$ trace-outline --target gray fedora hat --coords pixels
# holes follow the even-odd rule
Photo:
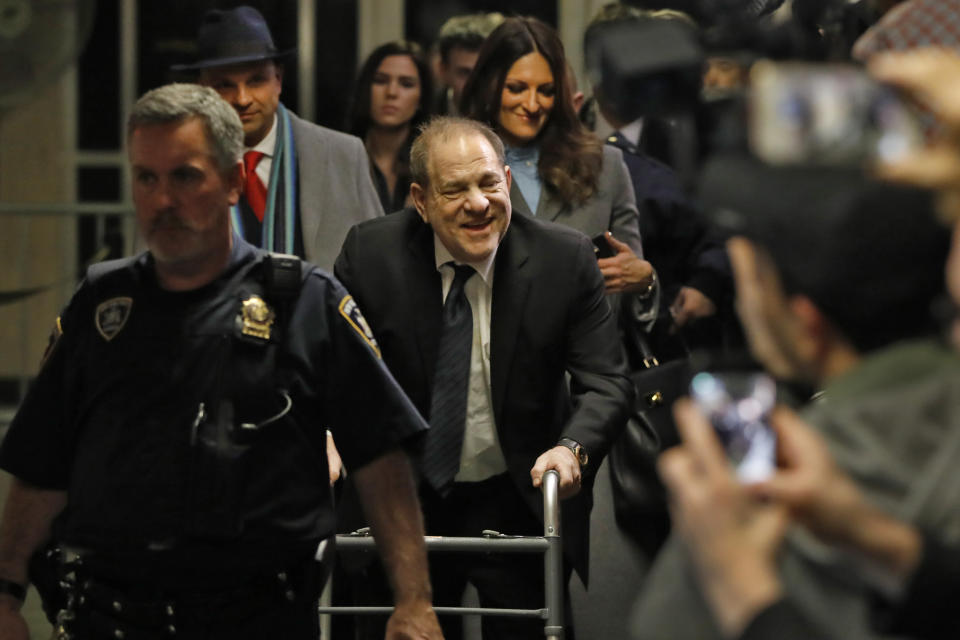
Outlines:
[[[188,64],[171,65],[171,71],[190,71],[241,63],[275,59],[288,55],[293,49],[279,51],[275,46],[268,26],[262,14],[251,6],[241,6],[230,10],[211,10],[205,14],[198,30],[197,42],[198,48],[198,61]]]

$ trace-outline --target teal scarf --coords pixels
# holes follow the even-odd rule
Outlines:
[[[271,251],[293,254],[295,233],[297,222],[296,165],[296,154],[291,125],[290,117],[283,104],[278,104],[277,121],[278,128],[269,181],[269,187],[264,214],[260,246]],[[240,207],[236,205],[231,208],[231,217],[234,229],[241,237],[245,237]]]

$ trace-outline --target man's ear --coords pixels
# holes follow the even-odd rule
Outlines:
[[[507,193],[509,194],[511,190],[512,184],[512,173],[509,166],[505,165],[504,168],[506,187]]]
[[[823,334],[827,329],[829,322],[813,301],[807,296],[800,294],[795,294],[790,296],[789,301],[790,310],[797,319],[803,329],[810,334],[815,335]]]
[[[413,182],[410,186],[410,195],[414,205],[420,216],[423,221],[429,223],[426,213],[426,191],[420,184]]]
[[[245,167],[243,161],[238,161],[228,172],[226,177],[229,193],[228,199],[231,205],[235,205],[238,203],[243,190],[246,178]]]
[[[794,294],[789,297],[788,304],[792,315],[795,319],[800,330],[795,346],[800,353],[805,362],[817,361],[823,358],[834,345],[837,335],[836,330],[827,318],[810,298],[801,294]]]
[[[277,79],[280,84],[282,90],[282,85],[284,70],[283,64],[276,62],[273,63]]]
[[[802,295],[791,296],[790,307],[794,317],[802,327],[796,348],[801,357],[805,358],[811,376],[815,379],[821,379],[847,371],[859,362],[861,355],[859,351],[839,327],[835,324],[817,307],[815,302]]]

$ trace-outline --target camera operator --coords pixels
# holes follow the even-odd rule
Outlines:
[[[723,341],[723,311],[731,290],[729,267],[722,245],[697,213],[676,172],[645,149],[650,138],[643,137],[661,120],[637,113],[629,99],[617,99],[596,82],[592,90],[599,112],[614,130],[605,140],[607,144],[620,149],[630,174],[640,216],[640,227],[644,254],[657,270],[661,283],[660,309],[649,339],[651,350],[661,362],[685,356],[690,348],[719,348]],[[653,20],[671,21],[682,29],[696,29],[690,17],[678,12],[645,12],[621,3],[609,3],[595,15],[584,36],[585,49],[589,52],[599,47],[612,25],[627,26]],[[696,91],[685,97],[688,102],[696,102]],[[633,55],[648,55],[647,49],[643,49]]]
[[[836,616],[814,628],[809,604],[791,592],[789,571],[778,572],[776,557],[788,519],[802,525],[822,540],[854,550],[884,570],[893,587],[885,595],[875,593],[862,609],[883,632],[922,638],[945,638],[960,622],[952,597],[959,574],[957,540],[946,546],[931,532],[935,527],[913,509],[898,508],[886,500],[864,497],[863,474],[869,467],[861,457],[835,463],[827,444],[794,415],[782,410],[772,420],[780,438],[780,470],[768,482],[750,488],[735,484],[708,425],[687,403],[677,406],[678,423],[686,444],[662,457],[661,469],[672,496],[676,525],[695,565],[708,604],[725,637],[768,638],[853,637]],[[871,62],[871,69],[879,79],[906,88],[916,100],[933,111],[944,126],[944,135],[927,148],[893,165],[880,166],[879,174],[886,178],[939,189],[939,211],[954,221],[954,241],[947,267],[947,281],[954,304],[960,300],[960,215],[960,107],[956,88],[960,79],[960,57],[941,49],[882,56]],[[948,421],[957,422],[948,402],[930,406]],[[952,441],[954,429],[935,444],[946,449]],[[874,470],[878,478],[895,473],[895,466]],[[918,422],[899,422],[899,430],[915,429]],[[833,455],[848,448],[833,443]],[[896,451],[902,455],[910,449],[901,445]],[[863,630],[855,637],[870,637]]]

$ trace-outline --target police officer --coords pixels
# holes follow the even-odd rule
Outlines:
[[[396,606],[386,635],[390,638],[440,638],[427,575],[421,518],[408,461],[398,445],[426,427],[381,361],[378,346],[352,298],[333,277],[313,267],[255,249],[231,232],[229,208],[238,201],[243,182],[242,125],[235,111],[212,90],[194,85],[169,85],[149,92],[136,103],[127,125],[136,218],[149,250],[142,255],[93,267],[58,321],[40,373],[16,416],[0,449],[0,466],[15,476],[0,527],[0,637],[27,638],[26,626],[19,611],[28,577],[28,558],[52,536],[67,549],[73,582],[64,619],[76,637],[317,638],[316,599],[321,582],[314,556],[318,543],[334,531],[325,449],[327,428],[332,431],[357,483],[394,590]]]

